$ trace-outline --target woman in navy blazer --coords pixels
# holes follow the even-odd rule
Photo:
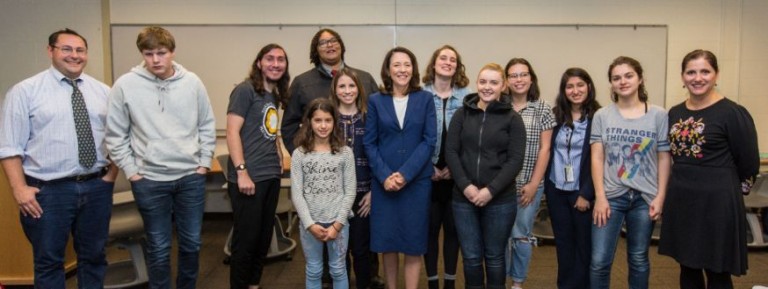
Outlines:
[[[405,253],[405,284],[407,289],[417,289],[419,280],[422,256],[427,251],[428,217],[430,200],[432,167],[430,160],[436,143],[436,124],[435,107],[430,93],[422,90],[419,85],[419,75],[416,59],[412,52],[402,47],[396,47],[388,52],[382,65],[381,75],[384,85],[380,88],[381,92],[369,96],[364,144],[373,175],[370,222],[371,226],[371,251],[383,253],[383,262],[388,288],[396,289],[398,277],[398,253]]]
[[[559,289],[572,288],[590,288],[589,272],[591,256],[591,231],[592,215],[591,204],[594,200],[594,188],[591,175],[590,147],[589,142],[593,115],[600,107],[596,99],[593,81],[587,72],[580,68],[569,68],[562,76],[556,101],[556,105],[553,109],[557,123],[553,131],[549,165],[545,177],[545,187],[546,201],[550,216],[555,239],[558,267],[557,285]]]

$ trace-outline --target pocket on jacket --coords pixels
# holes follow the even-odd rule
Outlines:
[[[200,146],[196,138],[191,138],[162,139],[150,140],[147,145],[147,152],[145,160],[145,165],[156,167],[162,167],[174,169],[178,169],[197,165],[199,156]]]

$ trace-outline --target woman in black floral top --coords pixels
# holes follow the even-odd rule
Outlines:
[[[664,207],[659,253],[673,257],[681,265],[680,288],[733,288],[730,275],[745,275],[747,268],[746,225],[745,210],[742,194],[748,194],[759,169],[759,158],[756,129],[752,118],[746,109],[721,95],[715,88],[719,70],[715,55],[706,50],[695,50],[686,55],[682,63],[682,80],[689,93],[689,99],[669,110],[669,140],[674,163]]]
[[[350,229],[349,252],[355,262],[352,262],[355,275],[355,281],[357,288],[371,288],[372,276],[377,270],[372,268],[372,257],[376,257],[375,253],[371,256],[370,245],[370,222],[369,217],[371,202],[371,174],[367,156],[363,146],[363,138],[365,131],[365,118],[367,110],[367,94],[360,80],[353,70],[345,68],[338,71],[332,81],[330,101],[339,109],[339,117],[338,128],[343,136],[344,144],[352,148],[355,160],[356,182],[356,196],[352,208],[354,216],[349,219]]]

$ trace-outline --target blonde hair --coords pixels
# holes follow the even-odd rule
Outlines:
[[[495,63],[488,63],[483,66],[478,73],[478,75],[483,72],[483,71],[488,70],[499,72],[502,77],[502,78],[505,82],[507,77],[505,71],[499,64]]]

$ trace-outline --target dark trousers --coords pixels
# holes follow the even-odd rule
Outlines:
[[[428,250],[424,257],[427,277],[437,277],[438,273],[439,243],[439,236],[441,228],[444,230],[443,240],[443,248],[444,270],[445,274],[450,275],[456,275],[459,247],[458,239],[456,231],[451,198],[441,198],[437,199],[433,197],[430,207],[430,219],[428,241]],[[453,181],[442,181],[438,182],[433,182],[433,196],[436,194],[445,194],[450,196],[454,185]]]
[[[727,272],[716,273],[708,270],[688,267],[681,265],[680,282],[680,289],[733,289],[733,283],[732,285],[731,275]],[[705,284],[705,274],[706,276],[706,287]]]
[[[234,220],[230,266],[230,288],[235,289],[248,288],[249,285],[258,285],[261,279],[265,258],[269,249],[274,227],[275,213],[279,195],[280,179],[271,179],[255,183],[255,194],[251,196],[240,193],[236,183],[228,183],[228,190],[232,205]]]
[[[558,267],[557,284],[559,289],[574,288],[590,288],[591,235],[592,215],[592,209],[582,212],[574,208],[578,195],[578,191],[563,191],[556,188],[548,179],[545,187],[546,201],[554,234]]]
[[[360,208],[359,204],[364,194],[358,193],[352,208],[355,213],[354,217],[349,219],[350,228],[349,253],[353,259],[352,266],[355,276],[355,282],[356,288],[365,289],[370,287],[372,272],[371,262],[373,255],[370,250],[370,216],[362,217],[356,215]],[[347,263],[350,264],[349,259]]]

